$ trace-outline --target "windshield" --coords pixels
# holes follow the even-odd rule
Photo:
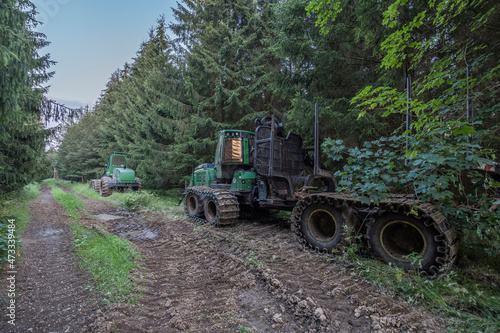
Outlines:
[[[222,162],[225,163],[243,163],[243,155],[242,138],[224,138],[224,148]]]
[[[110,166],[115,167],[126,166],[126,157],[124,156],[113,156],[112,159],[112,165]]]

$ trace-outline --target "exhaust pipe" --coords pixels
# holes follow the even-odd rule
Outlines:
[[[317,102],[315,105],[315,116],[314,137],[314,166],[313,175],[319,175],[321,167],[320,145],[319,128],[319,110]]]

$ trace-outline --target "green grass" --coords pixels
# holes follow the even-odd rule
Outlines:
[[[52,181],[45,182],[51,187],[52,195],[55,200],[61,203],[66,211],[66,213],[70,218],[77,219],[81,218],[81,215],[79,214],[79,210],[84,211],[85,209],[82,201],[75,195],[64,191],[56,185],[56,183]]]
[[[400,268],[390,266],[377,260],[360,257],[346,250],[340,258],[344,265],[354,266],[353,273],[373,282],[383,290],[395,292],[411,303],[425,306],[435,313],[447,318],[450,326],[450,332],[481,332],[486,333],[500,332],[500,292],[498,284],[498,276],[488,281],[487,277],[491,277],[492,271],[486,267],[482,269],[478,267],[476,275],[471,277],[467,276],[461,268],[451,271],[445,276],[439,279],[431,280],[423,278],[414,273],[407,272]]]
[[[4,200],[0,199],[0,215],[2,218],[2,223],[4,218],[11,218],[16,220],[16,229],[19,234],[23,233],[30,220],[31,216],[28,206],[29,202],[37,198],[41,184],[30,184],[25,187],[19,192],[12,193],[6,198]]]
[[[177,206],[182,195],[182,190],[174,189],[166,191],[151,191],[147,190],[139,191],[129,191],[123,192],[113,191],[111,196],[107,197],[101,197],[98,192],[91,190],[87,184],[64,182],[58,182],[62,185],[68,187],[81,194],[90,198],[103,200],[115,206],[119,206],[134,211],[144,210],[146,211],[161,212],[170,217],[179,218],[184,216],[183,207],[181,206]]]
[[[15,226],[16,226],[14,234],[16,238],[17,245],[16,246],[17,258],[19,255],[22,244],[20,237],[24,232],[31,218],[28,203],[37,197],[41,184],[32,184],[28,185],[20,191],[12,193],[0,198],[0,266],[8,259],[8,239],[9,227],[8,229],[9,220],[15,220]]]
[[[249,255],[245,260],[245,263],[249,264],[250,266],[257,267],[262,267],[265,265],[264,262],[259,259],[258,255],[251,251]]]
[[[133,249],[129,242],[114,235],[97,229],[90,229],[77,223],[70,223],[73,234],[73,242],[76,249],[76,253],[81,260],[80,266],[84,269],[89,271],[95,282],[97,290],[104,295],[104,302],[107,304],[114,302],[123,302],[134,303],[136,298],[136,284],[132,280],[130,274],[131,270],[137,267],[134,259],[138,257],[138,253]]]
[[[81,194],[87,197],[94,199],[99,199],[107,202],[115,206],[119,206],[119,201],[117,200],[117,196],[111,195],[113,196],[107,197],[101,197],[98,192],[95,191],[91,189],[90,188],[88,184],[77,182],[61,181],[56,182],[66,187],[68,187]]]
[[[99,229],[90,229],[78,223],[74,222],[70,223],[76,255],[80,258],[80,266],[91,274],[97,289],[104,297],[103,301],[107,304],[114,302],[135,302],[136,294],[135,289],[136,285],[132,280],[130,273],[137,266],[134,259],[139,256],[128,241]],[[51,187],[53,198],[62,204],[68,216],[76,220],[81,217],[80,212],[86,212],[83,203],[75,194],[66,192],[56,185],[60,184],[72,188],[76,191],[91,197],[100,198],[99,194],[78,183],[69,183],[50,180],[45,182]]]

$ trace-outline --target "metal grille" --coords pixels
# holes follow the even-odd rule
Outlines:
[[[302,139],[296,134],[290,133],[285,137],[275,136],[271,138],[272,134],[271,128],[266,126],[259,126],[256,131],[255,168],[258,174],[267,176],[280,175],[298,176],[303,173],[304,167],[302,144]],[[271,158],[271,140],[272,139],[273,153]],[[270,167],[272,157],[272,168]]]

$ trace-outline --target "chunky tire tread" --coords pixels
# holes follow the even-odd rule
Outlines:
[[[319,196],[319,200],[309,205],[303,210],[299,226],[301,234],[302,234],[307,244],[308,244],[313,248],[326,253],[330,253],[340,245],[344,239],[347,224],[346,220],[342,215],[342,210],[334,206],[326,204],[324,203]]]
[[[94,190],[95,191],[99,192],[101,180],[99,179],[93,179],[92,181],[91,179],[90,185],[90,189]]]
[[[230,225],[236,223],[240,212],[238,200],[234,194],[229,191],[222,189],[214,189],[203,186],[197,186],[186,189],[185,206],[185,212],[188,217],[197,221],[200,223],[209,223],[216,226]],[[207,211],[207,205],[211,204],[215,211],[213,219],[207,218],[205,213],[205,218],[190,214],[187,204],[187,200],[189,195],[196,195],[203,204],[204,213]]]
[[[188,192],[186,195],[185,200],[185,209],[187,216],[203,217],[204,213],[204,203],[200,196],[199,195],[192,192]]]
[[[101,181],[102,180],[99,179],[95,180],[94,185],[94,190],[97,192],[101,191],[100,190],[101,185]]]
[[[358,198],[345,193],[338,193],[319,193],[310,195],[298,201],[293,210],[291,221],[298,241],[305,248],[316,252],[327,253],[331,252],[312,244],[304,235],[301,228],[302,215],[308,206],[319,203],[337,208],[348,206],[358,210],[364,209],[377,208],[380,216],[390,213],[408,216],[412,213],[416,212],[416,217],[423,222],[426,228],[430,228],[432,233],[435,234],[434,239],[437,253],[432,263],[427,268],[422,270],[420,274],[432,278],[436,278],[443,275],[450,270],[456,258],[458,249],[457,238],[455,232],[443,214],[438,211],[432,204],[420,201],[412,195],[392,195],[388,198],[381,201],[379,205],[369,204],[362,203]],[[371,229],[375,219],[371,216],[367,221],[369,230]]]
[[[113,180],[109,177],[102,177],[100,183],[99,192],[101,196],[106,197],[111,195],[112,194],[112,190],[108,187],[108,184]]]

